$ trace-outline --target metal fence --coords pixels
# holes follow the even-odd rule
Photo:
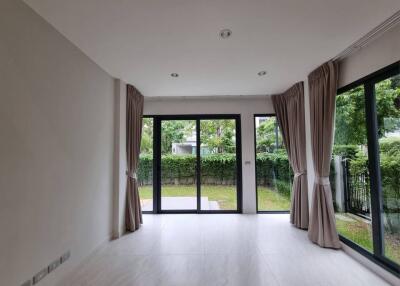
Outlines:
[[[350,160],[343,160],[342,165],[344,185],[345,205],[346,212],[352,213],[358,215],[365,217],[370,218],[370,212],[371,208],[370,199],[370,182],[368,173],[352,174],[350,172]]]

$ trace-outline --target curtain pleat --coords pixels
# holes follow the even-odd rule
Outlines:
[[[304,101],[304,86],[303,82],[299,82],[282,94],[272,96],[272,100],[277,120],[292,169],[294,173],[291,202],[290,218],[290,222],[295,226],[302,229],[307,229],[309,221],[308,193],[306,157],[305,134]]]
[[[139,161],[141,137],[142,133],[142,123],[144,98],[140,92],[132,85],[127,85],[127,100],[126,125],[127,129],[126,131],[127,137],[126,141],[127,163],[127,169],[126,173],[127,177],[126,206],[126,213],[125,218],[126,230],[132,232],[138,229],[142,223],[142,213],[138,189],[137,172]]]
[[[309,229],[308,236],[311,241],[323,247],[336,248],[341,247],[335,223],[335,218],[330,184],[329,179],[334,130],[335,99],[337,90],[338,70],[337,63],[329,61],[315,70],[308,76],[310,96],[310,111],[311,131],[312,153],[315,175],[315,179],[313,191]]]

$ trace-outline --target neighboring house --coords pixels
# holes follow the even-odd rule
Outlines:
[[[172,154],[196,154],[196,131],[192,132],[191,136],[187,136],[185,139],[187,140],[185,142],[177,143],[172,143]]]
[[[185,142],[177,143],[172,143],[172,154],[180,155],[191,154],[196,154],[196,134],[194,131],[191,136],[187,137]],[[206,146],[202,145],[200,149],[200,154],[202,155],[206,155],[212,153],[212,150],[209,150],[208,146]]]
[[[261,124],[267,120],[267,117],[261,117],[257,116],[256,118],[255,116],[255,123],[257,129]]]
[[[172,143],[172,154],[195,154],[196,152],[196,142],[186,142],[182,143]]]

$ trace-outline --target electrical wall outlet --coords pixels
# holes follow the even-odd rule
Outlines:
[[[55,270],[61,263],[61,259],[58,259],[52,262],[52,263],[48,265],[48,273],[49,273]]]
[[[33,285],[37,284],[37,283],[45,277],[48,273],[48,269],[47,267],[43,269],[39,272],[33,277]]]
[[[29,280],[25,282],[20,286],[31,286],[32,285],[32,281],[30,280]]]
[[[62,255],[60,259],[61,264],[68,260],[70,257],[70,251],[68,251]]]
[[[32,279],[25,282],[20,286],[30,286],[35,285],[40,281],[48,274],[53,271],[57,268],[63,263],[67,261],[70,257],[70,251],[67,251],[59,258],[51,263],[45,268],[38,272]]]

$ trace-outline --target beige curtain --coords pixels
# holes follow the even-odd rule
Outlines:
[[[293,181],[290,217],[290,222],[300,229],[308,229],[309,217],[308,196],[306,156],[305,135],[304,102],[304,86],[303,82],[299,82],[282,94],[272,96],[272,100],[277,119],[283,139],[284,144],[287,151],[290,163],[294,173],[295,173]]]
[[[310,109],[312,152],[313,162],[315,173],[315,179],[313,191],[311,214],[308,235],[311,241],[323,247],[336,248],[340,248],[340,243],[336,229],[330,182],[329,183],[330,164],[331,160],[334,130],[335,99],[337,90],[338,70],[337,63],[330,61],[315,70],[308,76],[310,96]]]
[[[142,222],[142,214],[138,189],[137,175],[136,174],[138,167],[139,159],[142,128],[142,122],[144,98],[136,88],[130,85],[127,85],[127,108],[126,112],[127,140],[126,144],[127,152],[127,169],[126,173],[127,177],[127,184],[126,213],[125,222],[127,231],[133,231],[137,230]]]

